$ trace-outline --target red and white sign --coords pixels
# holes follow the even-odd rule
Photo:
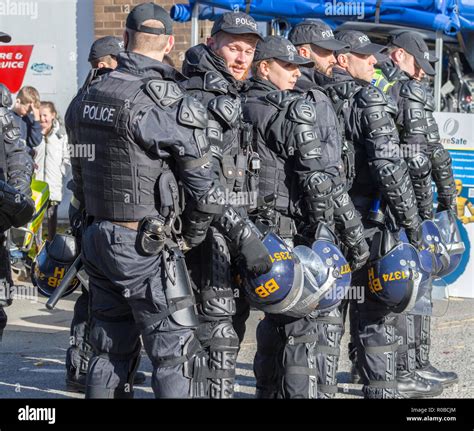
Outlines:
[[[33,48],[33,45],[5,45],[0,47],[0,82],[8,87],[9,90],[13,93],[17,93],[21,87],[27,70]]]

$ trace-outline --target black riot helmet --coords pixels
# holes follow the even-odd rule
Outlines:
[[[59,285],[66,273],[74,262],[79,253],[74,236],[63,234],[56,234],[51,242],[46,240],[33,263],[32,270],[32,282],[43,296],[50,297],[54,291]],[[70,285],[66,290],[64,296],[71,294],[80,284],[78,279],[74,278]]]

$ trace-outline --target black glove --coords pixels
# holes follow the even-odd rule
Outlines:
[[[242,264],[244,265],[248,272],[258,276],[266,273],[270,271],[272,267],[272,261],[267,249],[257,235],[252,232],[247,238],[242,241],[241,247],[239,253],[239,259],[243,260]]]
[[[348,248],[348,258],[350,265],[351,269],[353,272],[358,270],[364,266],[368,260],[370,256],[370,252],[369,247],[365,239],[363,239],[355,245]]]
[[[12,226],[19,227],[28,223],[31,219],[35,210],[35,204],[31,198],[23,194],[10,185],[3,181],[0,181],[0,212],[2,216],[1,220],[2,224],[1,229],[5,230],[5,225],[10,224],[6,229]]]
[[[457,211],[456,204],[456,196],[442,196],[438,195],[438,204],[436,212],[438,213],[447,210],[451,210],[455,215]]]
[[[418,251],[422,248],[422,232],[421,225],[419,225],[413,228],[405,228],[405,231],[409,241]]]

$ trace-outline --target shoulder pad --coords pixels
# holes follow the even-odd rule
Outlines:
[[[184,94],[180,87],[177,83],[171,81],[159,80],[152,80],[147,83],[145,89],[146,92],[152,99],[157,105],[164,109],[173,106],[181,100],[184,96]]]
[[[387,81],[391,82],[404,79],[404,75],[400,68],[397,66],[393,65],[389,62],[386,62],[381,64],[380,69],[384,76],[386,77]]]
[[[293,122],[305,124],[309,124],[313,125],[316,119],[316,112],[314,107],[312,103],[304,99],[301,98],[292,103],[288,111],[288,119]]]
[[[329,98],[328,98],[326,90],[324,88],[317,86],[318,87],[313,87],[307,91],[307,98],[315,102],[319,102],[323,100],[329,102]]]
[[[12,142],[17,140],[20,136],[20,129],[15,120],[12,113],[8,108],[4,107],[0,107],[0,132],[4,134],[7,140]]]
[[[369,86],[361,88],[361,90],[357,92],[356,98],[358,105],[363,108],[380,105],[387,105],[387,100],[383,92],[379,88],[372,86],[374,85],[369,85]]]
[[[294,100],[302,96],[301,94],[292,92],[285,90],[286,91],[275,90],[277,91],[272,91],[265,95],[265,100],[280,110],[284,109]]]
[[[343,81],[327,85],[324,87],[327,91],[331,91],[335,93],[339,98],[346,99],[350,98],[353,95],[361,88],[357,82],[353,80],[349,80],[347,81]]]
[[[387,94],[385,94],[386,100],[387,100],[386,111],[390,113],[392,116],[396,116],[398,112],[398,106],[394,99],[389,95]]]
[[[4,85],[0,83],[0,107],[4,107],[9,108],[12,104],[12,98],[11,93],[8,88]]]
[[[416,101],[421,103],[425,103],[427,98],[427,94],[425,88],[418,82],[414,80],[407,80],[402,86],[400,91],[400,95],[405,98]]]
[[[208,125],[208,115],[207,111],[203,105],[195,98],[191,96],[187,95],[182,99],[178,114],[178,122],[181,124],[192,127],[202,129],[206,128]]]
[[[228,91],[229,83],[220,75],[212,71],[209,71],[205,73],[203,85],[203,89],[207,91],[220,92],[218,93],[226,94]]]
[[[220,118],[227,124],[230,126],[234,126],[238,119],[241,112],[241,104],[240,99],[234,98],[229,97],[225,95],[222,95],[215,98],[209,102],[208,107],[209,110]]]

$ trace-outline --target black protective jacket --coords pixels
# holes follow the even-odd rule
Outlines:
[[[160,215],[166,219],[179,213],[177,179],[183,185],[189,210],[184,216],[190,217],[185,224],[185,235],[191,243],[197,236],[202,240],[215,213],[222,212],[223,207],[213,199],[208,203],[209,195],[220,190],[210,162],[210,149],[205,134],[208,119],[206,111],[198,101],[187,95],[177,82],[183,77],[169,66],[137,53],[126,52],[119,55],[117,69],[90,81],[73,100],[66,115],[66,126],[73,151],[72,164],[75,196],[85,207],[86,213],[97,218],[119,221],[137,221],[148,215]],[[81,156],[80,150],[83,145],[95,145],[95,159],[91,160]],[[197,229],[192,214],[201,213],[206,220]]]
[[[250,87],[243,94],[243,109],[244,119],[253,125],[252,149],[260,155],[261,163],[259,174],[259,212],[264,218],[274,210],[280,215],[293,219],[299,227],[299,231],[309,237],[313,235],[319,222],[325,222],[331,226],[334,222],[333,187],[330,171],[337,175],[337,166],[327,166],[331,156],[327,151],[327,146],[322,144],[315,125],[316,115],[314,104],[307,100],[304,93],[297,91],[280,91],[271,82],[260,79],[252,79]],[[279,232],[284,236],[291,236],[291,232],[283,232]]]
[[[401,147],[408,166],[417,197],[419,213],[423,219],[431,219],[433,215],[433,196],[431,186],[431,179],[435,182],[438,193],[438,210],[451,209],[455,211],[456,199],[456,190],[452,168],[452,162],[449,153],[441,144],[438,126],[433,115],[435,108],[433,93],[428,84],[412,79],[390,60],[381,64],[381,71],[390,84],[386,86],[386,90],[390,97],[395,101],[397,108],[395,120],[400,135]]]
[[[345,136],[353,143],[355,152],[355,177],[350,194],[363,219],[367,220],[374,201],[382,199],[389,207],[399,226],[405,227],[409,236],[418,234],[418,229],[420,222],[417,214],[415,193],[410,178],[407,167],[400,150],[399,139],[395,125],[389,112],[390,108],[387,99],[381,90],[367,83],[355,80],[345,71],[337,67],[333,71],[333,77],[328,77],[316,72],[316,77],[331,99],[337,112],[342,116]]]
[[[217,171],[221,179],[221,183],[226,189],[227,195],[235,200],[231,202],[233,207],[241,209],[240,213],[245,214],[242,210],[250,206],[249,195],[256,192],[256,176],[250,162],[252,155],[251,146],[251,129],[249,124],[243,121],[240,94],[241,89],[247,86],[246,82],[236,81],[228,71],[224,60],[216,54],[203,43],[189,49],[186,54],[182,70],[188,78],[184,84],[188,92],[195,97],[208,109],[209,119],[207,133]]]

